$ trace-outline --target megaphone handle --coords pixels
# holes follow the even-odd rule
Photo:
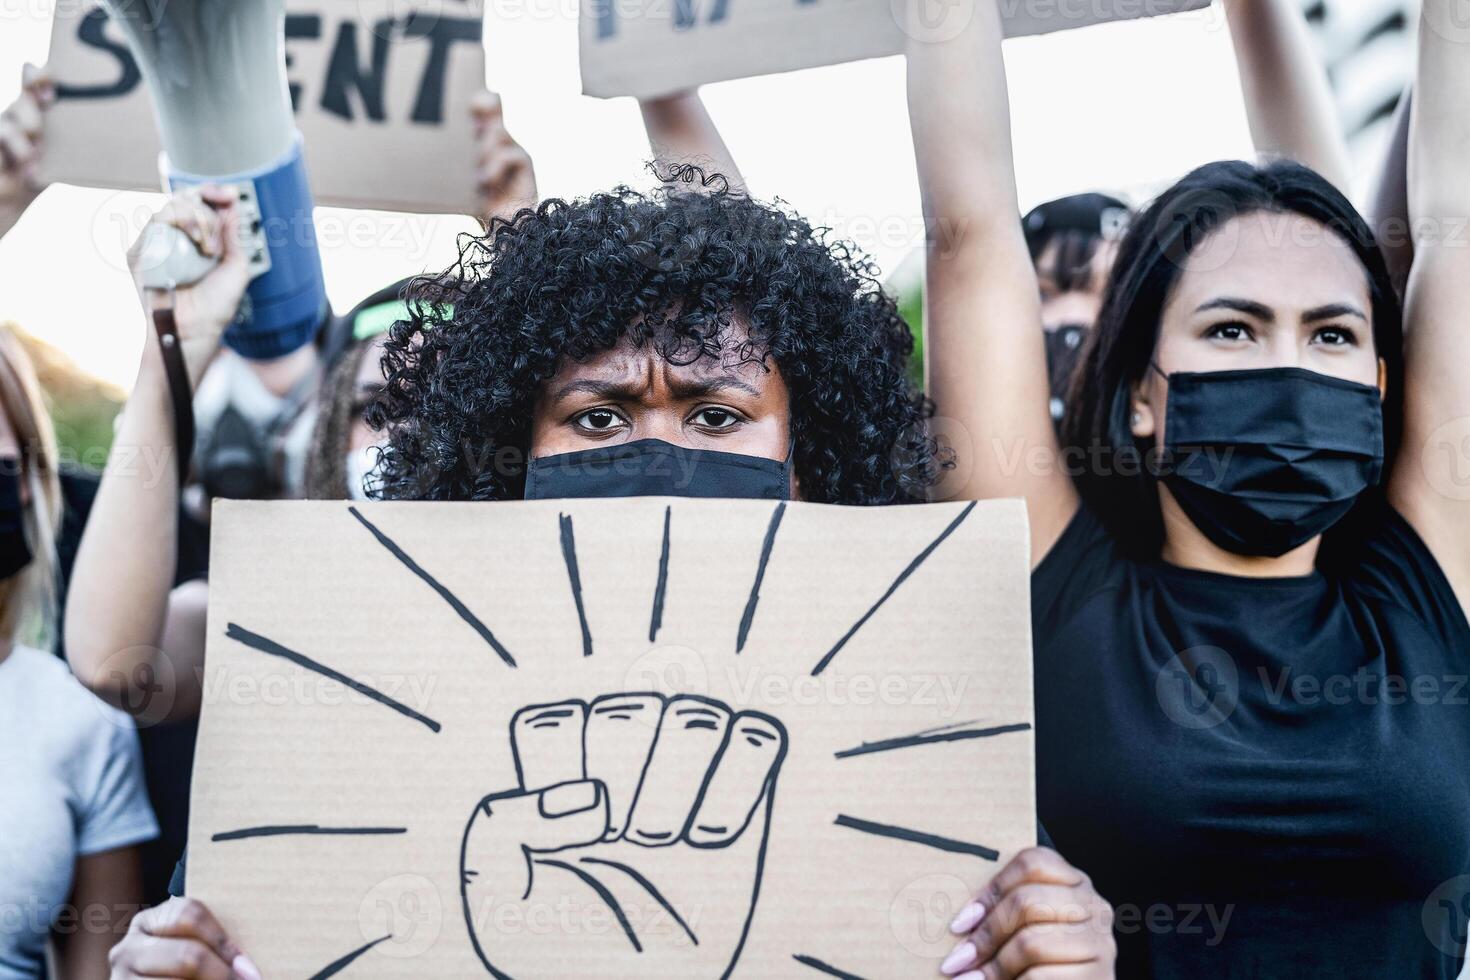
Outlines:
[[[159,341],[171,398],[175,436],[175,449],[179,491],[185,487],[193,453],[195,437],[195,420],[192,405],[192,391],[177,329],[171,292],[166,303],[152,310],[152,319]]]

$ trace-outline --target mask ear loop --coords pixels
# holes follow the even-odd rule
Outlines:
[[[794,460],[796,439],[793,433],[789,441],[787,456],[783,466],[788,498],[794,497]]]

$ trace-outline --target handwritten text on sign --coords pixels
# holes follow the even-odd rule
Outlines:
[[[389,0],[362,0],[333,11],[317,1],[287,0],[285,27],[287,78],[298,125],[306,139],[314,189],[320,203],[429,211],[465,211],[474,205],[474,134],[467,123],[470,101],[484,83],[481,0],[453,0],[435,4]],[[47,179],[134,189],[156,189],[159,185],[156,132],[141,69],[120,33],[99,7],[72,15],[57,12],[49,69],[57,81],[58,103],[48,122]],[[423,159],[434,159],[435,167],[422,167]]]

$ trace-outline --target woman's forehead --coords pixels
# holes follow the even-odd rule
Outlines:
[[[777,371],[775,364],[750,347],[748,330],[741,326],[732,326],[721,339],[723,345],[718,353],[697,350],[691,342],[680,346],[646,340],[640,342],[626,335],[613,347],[581,359],[565,358],[559,366],[555,379],[594,378],[611,382],[635,381],[660,375],[671,380],[705,381],[724,376],[735,376],[752,383]]]
[[[1222,295],[1252,300],[1283,311],[1311,309],[1351,300],[1366,310],[1370,293],[1368,275],[1354,251],[1339,235],[1318,222],[1301,215],[1259,212],[1234,218],[1214,231],[1184,260],[1182,272],[1173,289],[1169,305],[1187,312]]]

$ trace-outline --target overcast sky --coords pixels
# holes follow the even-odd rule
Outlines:
[[[1102,188],[1138,201],[1202,161],[1251,154],[1228,35],[1218,8],[1194,13],[1006,42],[1022,208],[1065,193]],[[708,86],[704,97],[757,197],[779,197],[810,218],[853,238],[891,272],[921,241],[917,190],[907,126],[901,59],[887,59]],[[11,319],[68,351],[85,368],[124,387],[131,384],[145,328],[124,269],[118,229],[132,215],[157,203],[156,197],[60,186],[50,189],[0,244],[0,320]],[[503,93],[508,126],[533,155],[543,195],[577,196],[621,182],[647,183],[641,166],[648,153],[635,102],[594,100],[580,95],[576,25],[566,0],[531,0],[517,19],[486,21],[489,84]],[[339,311],[402,275],[448,266],[455,234],[475,226],[466,218],[381,216],[386,244],[337,243],[323,250],[328,292]],[[23,61],[45,62],[52,0],[0,0],[0,104],[14,98]],[[317,222],[342,221],[348,215],[321,208]]]

